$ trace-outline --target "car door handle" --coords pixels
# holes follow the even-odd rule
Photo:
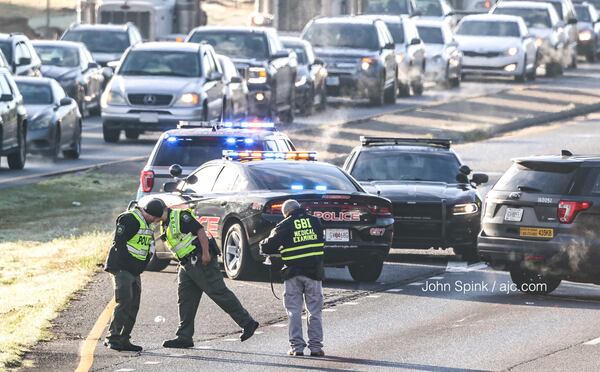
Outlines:
[[[222,201],[220,204],[220,206],[226,206],[227,205],[227,201]]]

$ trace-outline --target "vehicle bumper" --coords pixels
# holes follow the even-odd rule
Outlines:
[[[491,58],[481,57],[463,57],[462,73],[465,74],[487,75],[496,76],[512,76],[510,77],[521,75],[526,67],[524,65],[522,56],[517,55],[515,56],[503,56]],[[514,71],[509,67],[514,65]]]
[[[108,106],[102,109],[102,118],[103,126],[110,129],[127,129],[143,131],[163,131],[176,128],[180,121],[188,121],[201,120],[203,116],[203,111],[202,107],[186,108],[174,108],[170,107],[151,109],[146,108],[140,109],[129,106]]]
[[[248,111],[249,115],[259,117],[271,117],[272,98],[272,94],[269,87],[265,85],[259,85],[257,86],[249,85],[248,102]]]
[[[392,244],[392,248],[408,249],[417,249],[470,247],[477,243],[477,235],[480,230],[480,215],[476,214],[469,217],[456,217],[434,221],[414,221],[396,220],[394,228],[394,239]]]
[[[586,55],[595,52],[596,50],[593,39],[585,41],[583,41],[579,40],[577,44],[577,53],[580,55]]]
[[[45,128],[33,129],[28,128],[27,133],[27,151],[31,153],[36,153],[45,151],[49,150],[53,147],[54,129],[53,125]]]
[[[379,73],[375,72],[371,73],[355,73],[351,74],[345,73],[338,73],[334,71],[328,71],[328,77],[326,81],[326,92],[328,96],[345,96],[355,98],[369,98],[372,94],[379,89],[383,89],[380,86]],[[331,84],[332,79],[337,77],[340,80],[338,85]]]

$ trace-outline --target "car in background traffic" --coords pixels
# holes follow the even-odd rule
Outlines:
[[[470,168],[462,163],[457,154],[450,148],[451,144],[450,140],[434,139],[361,137],[361,145],[353,149],[342,167],[358,181],[366,191],[391,200],[394,219],[394,233],[393,248],[427,249],[431,248],[442,249],[452,247],[457,254],[470,261],[477,260],[477,237],[480,231],[480,224],[482,200],[476,187],[488,181],[488,176],[480,173],[471,174]]]
[[[223,74],[223,82],[225,86],[225,101],[223,111],[223,121],[240,120],[246,118],[249,110],[248,97],[249,92],[246,81],[240,76],[239,72],[230,58],[223,55],[217,55],[217,61],[221,67],[221,71]]]
[[[305,27],[301,37],[311,43],[318,58],[325,62],[328,73],[326,80],[327,96],[348,96],[354,98],[367,98],[373,106],[378,106],[395,103],[396,93],[398,89],[397,81],[398,67],[396,61],[394,41],[385,23],[378,19],[348,16],[326,17],[312,19]]]
[[[64,157],[70,159],[78,159],[81,153],[82,119],[76,101],[66,95],[63,89],[56,80],[48,78],[16,77],[15,81],[22,96],[28,116],[27,131],[27,150],[31,153],[40,153],[56,160],[61,150]]]
[[[0,156],[6,156],[10,170],[19,170],[24,168],[27,156],[27,130],[28,126],[27,117],[27,112],[23,103],[23,98],[17,86],[11,73],[8,69],[0,68],[0,132],[2,135],[0,138]]]
[[[150,42],[136,45],[130,48],[124,56],[121,64],[103,94],[102,105],[103,137],[106,142],[117,142],[123,129],[128,139],[137,139],[142,132],[153,131],[163,131],[175,128],[180,121],[217,120],[222,119],[225,100],[223,75],[212,46],[204,44],[169,42]]]
[[[79,42],[83,43],[92,54],[94,60],[102,66],[114,68],[125,52],[130,47],[142,43],[142,38],[140,33],[136,26],[131,23],[121,25],[111,24],[73,24],[61,35],[61,40]]]
[[[293,51],[296,55],[298,65],[295,86],[296,91],[295,96],[296,106],[303,115],[310,115],[315,107],[318,111],[326,108],[327,97],[325,81],[328,75],[327,71],[322,60],[316,58],[312,45],[308,41],[295,37],[280,37],[284,47]]]
[[[588,62],[595,62],[600,51],[600,20],[599,15],[595,7],[587,2],[582,2],[584,3],[574,5],[576,11],[578,23],[577,24],[577,28],[579,32],[579,38],[577,50],[579,55],[585,56]]]
[[[374,20],[379,19],[384,22],[392,36],[395,47],[395,55],[397,66],[397,91],[399,97],[405,97],[410,96],[412,90],[413,95],[418,96],[423,95],[426,64],[426,47],[419,35],[416,25],[412,19],[406,16],[396,16],[373,15],[369,16],[361,16],[361,18],[366,18]]]
[[[559,155],[537,156],[515,159],[512,165],[500,179],[486,197],[481,233],[479,239],[479,250],[483,260],[495,268],[509,271],[513,281],[521,292],[537,294],[549,293],[558,287],[562,280],[600,284],[598,269],[600,265],[600,238],[597,227],[600,220],[600,156],[573,156],[568,150]]]
[[[455,88],[460,86],[462,74],[462,62],[463,56],[454,37],[453,33],[448,23],[442,20],[432,20],[418,19],[416,23],[420,38],[425,42],[426,56],[426,60],[425,79],[448,87]]]
[[[420,15],[418,19],[427,20],[438,20],[446,22],[452,30],[458,23],[459,19],[451,5],[445,0],[416,0],[417,13]]]
[[[270,234],[275,225],[284,218],[281,212],[282,202],[293,197],[312,215],[321,219],[324,229],[324,261],[327,266],[348,267],[352,278],[357,281],[371,282],[378,279],[389,251],[392,238],[393,221],[390,200],[369,194],[351,177],[337,166],[315,161],[315,152],[264,152],[226,151],[223,159],[207,162],[187,177],[175,183],[168,183],[163,187],[170,193],[147,196],[138,202],[143,206],[151,198],[161,198],[169,208],[184,204],[194,209],[196,215],[209,233],[214,237],[222,254],[225,272],[232,280],[252,277],[261,267],[260,263],[265,259],[259,254],[259,242]]]
[[[67,94],[77,102],[80,112],[83,116],[88,112],[93,115],[99,115],[101,110],[100,102],[105,80],[102,69],[94,60],[84,44],[76,42],[60,41],[33,41],[33,46],[42,61],[42,75],[57,80]]]
[[[569,45],[566,41],[568,37],[565,32],[563,23],[560,19],[555,9],[551,4],[542,2],[520,1],[502,1],[489,11],[492,14],[500,14],[517,16],[522,17],[526,24],[531,35],[536,38],[535,43],[538,48],[538,66],[545,66],[545,72],[547,76],[553,76],[562,74],[565,60],[569,58],[570,54]]]
[[[40,59],[32,45],[28,37],[21,33],[16,33],[4,34],[0,33],[0,48],[8,64],[9,68],[13,75],[26,76],[41,76],[41,68],[42,64]]]
[[[249,114],[255,117],[264,118],[285,123],[292,123],[294,119],[295,101],[296,59],[290,57],[290,52],[284,48],[275,29],[256,27],[236,27],[204,26],[193,29],[186,38],[186,42],[197,43],[205,42],[213,46],[217,53],[227,56],[232,59],[241,75],[245,78],[250,92],[249,97]]]
[[[482,14],[484,15],[469,15],[463,18],[458,26],[455,38],[459,44],[459,48],[463,54],[463,63],[462,70],[463,78],[469,74],[477,75],[508,76],[512,77],[519,82],[536,79],[537,61],[537,49],[534,38],[529,32],[525,23],[521,17],[502,15]]]
[[[418,15],[417,8],[414,0],[364,0],[361,10],[361,14],[374,15],[389,15],[393,16],[408,15]]]

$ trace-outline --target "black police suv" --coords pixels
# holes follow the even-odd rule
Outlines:
[[[226,273],[232,280],[250,277],[260,266],[259,242],[268,236],[275,225],[283,219],[281,211],[282,203],[289,198],[294,198],[313,215],[321,219],[325,230],[325,265],[343,267],[348,266],[351,276],[358,281],[375,281],[379,276],[390,248],[393,231],[393,218],[389,200],[368,193],[347,173],[334,165],[313,161],[315,153],[305,152],[256,152],[232,151],[227,154],[226,159],[212,161],[204,164],[189,176],[176,183],[165,184],[165,190],[172,193],[151,195],[141,199],[139,204],[144,205],[151,197],[160,197],[171,207],[191,206],[207,231],[214,236],[222,253]]]
[[[395,103],[398,87],[396,78],[398,69],[395,52],[395,43],[385,23],[380,20],[349,16],[342,17],[331,17],[315,18],[308,23],[302,33],[302,38],[310,42],[314,48],[316,55],[325,62],[328,73],[326,80],[327,94],[333,96],[349,96],[355,98],[368,98],[373,105],[378,106]]]
[[[27,151],[26,150],[27,130],[28,126],[27,121],[27,115],[22,96],[9,70],[5,68],[0,68],[0,156],[7,156],[9,169],[22,170],[25,164]]]
[[[192,30],[186,38],[186,42],[200,43],[206,42],[213,46],[216,52],[231,58],[242,76],[246,79],[249,91],[249,114],[261,118],[268,118],[285,123],[292,123],[294,119],[295,99],[295,89],[297,62],[295,58],[290,58],[290,51],[284,48],[275,29],[256,27],[240,27],[202,26]]]
[[[500,179],[486,197],[481,233],[479,237],[479,251],[483,259],[493,267],[510,271],[511,277],[518,290],[528,293],[548,293],[557,288],[563,279],[580,282],[600,284],[600,231],[598,227],[600,220],[600,156],[574,156],[565,150],[561,156],[536,156],[513,160],[513,164]]]
[[[475,186],[488,182],[488,175],[476,173],[469,178],[471,171],[468,166],[463,165],[457,155],[451,148],[451,141],[441,139],[390,138],[361,137],[361,145],[353,149],[343,167],[349,173],[369,192],[388,198],[393,202],[394,232],[393,248],[411,248],[420,249],[453,247],[456,253],[468,260],[477,259],[477,236],[480,230],[480,221],[482,200]]]

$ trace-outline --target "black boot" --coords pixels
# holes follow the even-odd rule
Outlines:
[[[240,339],[242,342],[248,339],[253,336],[256,330],[259,326],[259,322],[253,321],[252,322],[245,326],[241,335],[240,334]]]
[[[163,347],[168,348],[190,348],[194,346],[194,344],[192,341],[188,341],[177,338],[171,340],[167,340],[163,342]]]

